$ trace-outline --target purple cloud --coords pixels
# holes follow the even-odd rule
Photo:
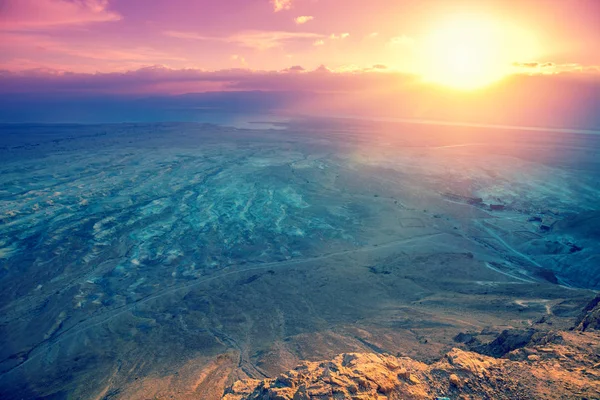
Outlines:
[[[35,29],[66,25],[78,25],[93,22],[100,22],[117,21],[122,18],[119,14],[108,9],[108,0],[4,0],[0,5],[0,29],[5,30]]]

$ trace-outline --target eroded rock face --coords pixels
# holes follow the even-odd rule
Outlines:
[[[229,400],[240,399],[328,399],[333,396],[337,398],[374,399],[384,396],[384,398],[397,398],[396,394],[402,393],[403,397],[409,399],[418,399],[428,396],[421,381],[426,378],[424,373],[427,369],[427,365],[408,358],[399,358],[388,355],[364,353],[346,353],[338,356],[331,361],[317,362],[305,362],[295,369],[284,373],[274,379],[262,381],[255,381],[251,380],[237,383],[228,392],[224,398]]]
[[[554,332],[545,339],[507,353],[503,358],[496,358],[455,348],[434,364],[429,365],[407,358],[381,354],[353,353],[340,355],[330,361],[316,362],[304,362],[300,366],[273,379],[239,381],[227,390],[224,396],[225,400],[265,400],[269,399],[286,400],[333,399],[430,399],[434,398],[471,399],[489,398],[504,399],[598,398],[600,394],[600,334],[596,332]]]
[[[478,353],[498,358],[503,356],[509,352],[525,346],[531,341],[536,331],[532,329],[524,330],[512,329],[514,330],[505,330],[494,340],[490,343],[472,348]]]
[[[575,329],[580,331],[595,330],[600,330],[600,295],[595,298],[586,306],[581,315],[578,319]]]

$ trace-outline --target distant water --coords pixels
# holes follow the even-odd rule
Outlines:
[[[285,129],[285,124],[289,122],[290,118],[273,115],[253,115],[240,114],[236,115],[224,115],[221,122],[213,121],[200,121],[205,122],[219,124],[225,126],[229,126],[240,129],[258,129],[262,130],[271,129]],[[215,118],[215,116],[211,115],[211,117],[217,119],[220,117]]]
[[[290,121],[290,118],[271,114],[256,114],[236,113],[214,112],[200,112],[197,114],[191,114],[188,112],[184,119],[179,120],[175,117],[170,120],[173,122],[189,122],[206,123],[218,125],[226,127],[231,127],[239,129],[250,129],[263,130],[274,129],[276,130],[285,129],[284,125]]]
[[[591,134],[600,135],[600,130],[561,128],[554,127],[532,126],[505,125],[499,124],[490,124],[448,121],[439,120],[400,118],[390,117],[360,116],[348,115],[340,114],[342,115],[328,116],[330,118],[337,118],[351,120],[373,121],[380,122],[392,122],[429,125],[467,127],[495,129],[529,131],[562,133]]]

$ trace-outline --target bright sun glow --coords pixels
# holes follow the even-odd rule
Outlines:
[[[433,30],[425,39],[422,50],[423,56],[421,71],[426,80],[448,86],[461,89],[475,89],[492,83],[500,79],[509,73],[511,63],[518,60],[520,56],[518,52],[522,47],[518,42],[518,35],[514,35],[509,26],[482,16],[472,15],[462,15],[448,19],[436,25]]]

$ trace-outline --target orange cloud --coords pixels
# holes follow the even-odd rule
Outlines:
[[[594,74],[598,72],[600,68],[599,66],[586,66],[576,63],[562,63],[544,62],[531,61],[527,62],[515,62],[512,64],[517,73],[522,73],[532,75],[541,74],[539,75],[557,74],[574,72],[572,73],[590,73]]]
[[[278,12],[291,9],[292,5],[292,0],[274,0],[270,1],[272,2],[274,9],[275,12]]]
[[[247,31],[232,36],[227,39],[228,41],[235,42],[243,46],[260,50],[264,50],[279,47],[288,42],[303,40],[315,40],[323,36],[318,34],[305,32],[270,31]]]
[[[234,61],[242,65],[243,66],[247,66],[248,64],[245,58],[242,56],[235,54],[230,57],[232,61]]]
[[[294,19],[294,20],[296,24],[301,25],[299,24],[304,24],[314,19],[314,17],[312,16],[300,16]]]
[[[331,34],[329,37],[330,39],[335,40],[341,39],[345,39],[351,35],[348,33],[342,33],[338,35],[336,34]]]

